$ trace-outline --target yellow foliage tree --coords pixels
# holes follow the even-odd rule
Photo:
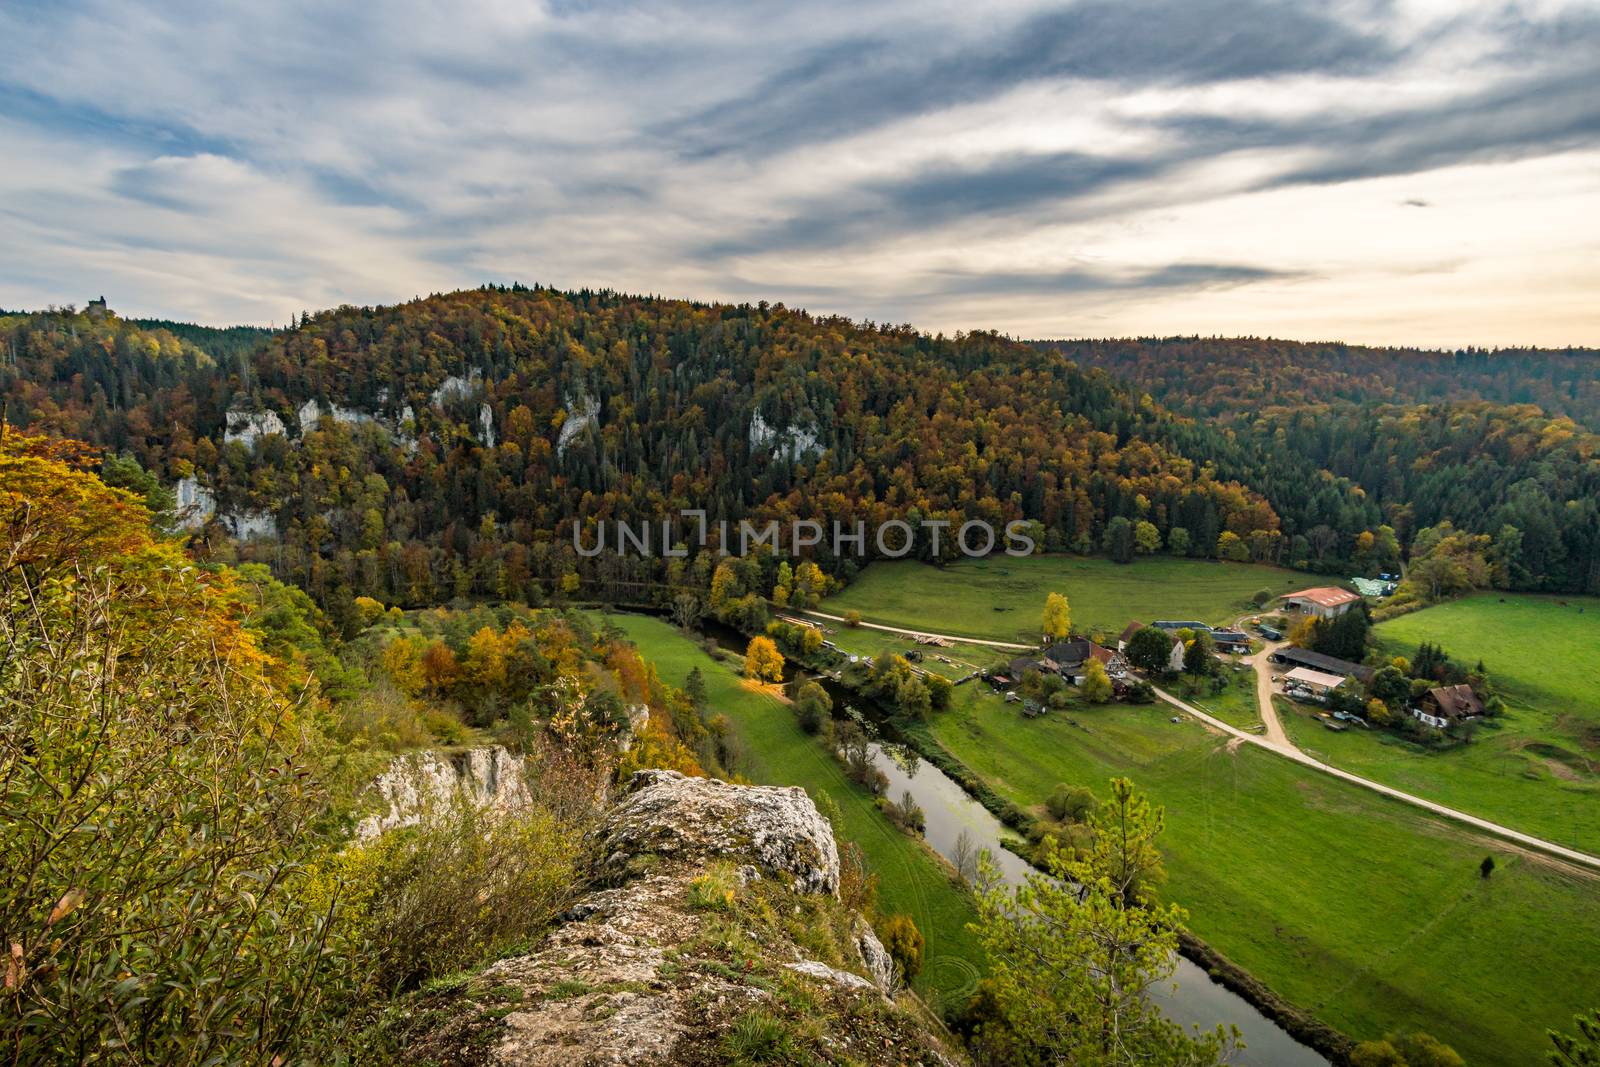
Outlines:
[[[415,696],[422,692],[425,682],[422,670],[419,642],[402,635],[389,642],[384,648],[382,658],[383,668],[397,687],[408,695]]]
[[[744,671],[746,677],[774,682],[781,682],[785,663],[784,657],[770,638],[758,636],[752,638],[747,648]]]
[[[1046,638],[1064,638],[1069,636],[1071,631],[1071,619],[1069,602],[1066,596],[1060,593],[1050,592],[1047,597],[1043,617],[1043,630]]]
[[[1114,689],[1103,665],[1098,660],[1091,658],[1086,665],[1083,692],[1086,699],[1095,704],[1103,704],[1110,700],[1114,693]]]
[[[491,691],[499,689],[504,684],[506,677],[506,655],[501,636],[492,629],[486,626],[481,628],[469,639],[466,653],[460,666],[460,677],[463,682]]]
[[[384,615],[385,611],[384,605],[375,599],[365,596],[357,596],[354,601],[354,605],[365,626],[371,626]]]

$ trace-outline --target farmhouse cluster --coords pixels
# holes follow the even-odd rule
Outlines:
[[[1112,646],[1084,636],[1054,639],[977,675],[1031,717],[1042,713],[1064,686],[1083,687],[1097,663],[1111,684],[1110,696],[1123,699],[1147,686],[1140,675],[1159,681],[1184,677],[1192,688],[1208,681],[1213,695],[1226,691],[1229,665],[1237,676],[1252,670],[1257,654],[1270,674],[1270,691],[1296,702],[1326,706],[1317,716],[1330,730],[1403,724],[1446,731],[1489,714],[1485,699],[1486,678],[1449,662],[1442,652],[1414,665],[1402,659],[1378,666],[1367,661],[1368,598],[1382,598],[1394,589],[1394,578],[1387,574],[1375,579],[1359,579],[1358,590],[1334,586],[1310,587],[1281,595],[1271,608],[1259,597],[1260,612],[1248,618],[1249,628],[1217,627],[1192,618],[1129,623]],[[1241,676],[1236,683],[1242,688],[1251,684]]]

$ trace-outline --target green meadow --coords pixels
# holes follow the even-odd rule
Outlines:
[[[1017,655],[1013,651],[957,642],[948,647],[923,646],[902,635],[864,627],[854,628],[841,623],[826,622],[826,638],[847,654],[877,657],[887,654],[905,655],[909,651],[921,652],[919,667],[953,680]]]
[[[1275,595],[1319,583],[1308,575],[1275,567],[1153,556],[1125,565],[1099,558],[1062,555],[961,560],[944,567],[905,561],[876,561],[842,591],[824,601],[821,610],[839,616],[854,608],[872,622],[962,636],[1022,642],[1038,641],[1046,594],[1059,591],[1069,598],[1075,630],[1086,633],[1099,632],[1114,638],[1130,621],[1193,620],[1215,625],[1230,622],[1252,608],[1250,597],[1264,587]]]
[[[1600,853],[1600,613],[1600,600],[1487,593],[1429,608],[1382,623],[1375,630],[1387,654],[1411,656],[1423,640],[1439,643],[1457,660],[1470,667],[1481,659],[1506,701],[1505,714],[1478,727],[1468,744],[1434,752],[1386,732],[1353,730],[1335,734],[1316,725],[1305,708],[1291,705],[1284,723],[1298,745],[1327,762],[1530,833],[1594,853]]]
[[[747,687],[733,665],[709,655],[701,645],[664,620],[636,615],[614,615],[608,619],[622,629],[666,683],[681,687],[692,668],[698,667],[705,679],[709,706],[728,717],[744,746],[744,773],[757,784],[799,785],[815,797],[825,793],[837,804],[842,817],[842,836],[858,844],[879,881],[879,908],[885,913],[910,914],[925,938],[925,968],[915,988],[934,1004],[963,1000],[971,992],[980,973],[982,951],[965,925],[976,917],[968,892],[952,883],[948,867],[920,841],[893,827],[866,792],[846,778],[839,764],[816,739],[801,731],[790,708],[775,696]]]
[[[1169,876],[1165,894],[1189,909],[1192,930],[1288,999],[1359,1040],[1399,1028],[1423,1029],[1454,1045],[1470,1063],[1530,1063],[1542,1060],[1546,1026],[1566,1027],[1574,1013],[1600,1004],[1600,883],[1594,875],[1535,857],[1250,746],[1232,744],[1189,721],[1173,725],[1167,705],[1075,707],[1030,721],[995,696],[964,686],[954,707],[921,728],[1008,799],[1037,807],[1058,782],[1090,785],[1103,795],[1109,778],[1125,774],[1166,810],[1167,828],[1161,843]],[[1498,869],[1485,881],[1477,868],[1485,855],[1494,855]]]

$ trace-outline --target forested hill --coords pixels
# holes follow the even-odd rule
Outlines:
[[[248,549],[333,607],[362,592],[406,604],[462,594],[521,593],[615,561],[579,562],[571,548],[572,517],[655,518],[681,508],[704,508],[715,518],[814,516],[872,525],[887,517],[1040,521],[1049,546],[1134,553],[1141,521],[1165,544],[1176,530],[1193,552],[1279,553],[1281,519],[1260,495],[1215,475],[1200,461],[1213,449],[1160,443],[1172,418],[1103,374],[987,333],[937,339],[905,328],[852,324],[779,307],[710,305],[592,292],[518,288],[464,291],[385,308],[343,308],[306,317],[289,330],[265,336],[247,359],[204,350],[205,338],[75,313],[0,318],[1,388],[16,423],[125,452],[169,484],[192,475],[215,496],[218,509],[277,535]],[[648,580],[656,564],[629,564],[607,577]]]
[[[1486,465],[1462,450],[1506,421],[1496,408],[1489,430],[1443,415],[1418,431],[1352,401],[1351,412],[1379,422],[1324,437],[1320,418],[1263,429],[1248,417],[1187,418],[1188,400],[1139,380],[1134,387],[1068,353],[978,333],[946,338],[764,305],[715,305],[588,291],[517,288],[465,290],[389,307],[336,309],[305,317],[284,331],[218,331],[61,311],[0,317],[0,390],[13,424],[94,442],[141,465],[169,488],[190,477],[248,557],[263,560],[341,615],[358,594],[404,605],[467,595],[536,597],[573,581],[708,584],[707,562],[581,560],[572,549],[572,519],[646,520],[694,507],[726,520],[809,517],[873,526],[886,519],[1035,520],[1044,546],[1130,558],[1139,551],[1278,561],[1336,573],[1390,566],[1420,527],[1447,516],[1468,529],[1496,533],[1514,509],[1526,549],[1506,580],[1528,588],[1582,588],[1600,578],[1594,503],[1592,438],[1582,432],[1505,433],[1503,455]],[[1370,463],[1393,453],[1397,467],[1389,484]],[[817,561],[833,573],[851,573],[823,547]],[[1405,433],[1416,452],[1391,451],[1388,436]],[[113,480],[144,492],[127,462]],[[197,541],[225,550],[208,525]],[[1495,493],[1526,482],[1503,501]]]
[[[1289,521],[1282,473],[1288,464],[1304,461],[1357,484],[1407,546],[1419,530],[1445,522],[1494,539],[1490,553],[1502,588],[1600,592],[1600,351],[1584,349],[1438,352],[1301,344],[1276,340],[1174,338],[1166,340],[1039,342],[1038,347],[1108,371],[1174,410],[1195,414],[1228,431],[1236,451],[1222,472],[1262,491]],[[1306,527],[1314,557],[1342,554],[1347,531]]]
[[[1035,342],[1042,349],[1060,352],[1081,365],[1099,367],[1183,411],[1198,415],[1235,415],[1284,409],[1316,408],[1340,403],[1401,405],[1448,402],[1535,405],[1550,416],[1563,416],[1600,433],[1600,349],[1465,349],[1457,352],[1305,343],[1273,339],[1180,337],[1161,339],[1057,341]]]

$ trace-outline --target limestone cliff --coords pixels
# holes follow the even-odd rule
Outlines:
[[[462,800],[476,805],[507,809],[527,804],[528,789],[521,762],[503,747],[495,745],[450,752],[418,752],[397,756],[372,785],[376,810],[358,823],[355,836],[363,840],[389,830],[418,823],[430,809]]]
[[[705,1064],[760,1062],[951,1064],[961,1061],[934,1034],[936,1027],[913,997],[892,997],[889,957],[861,916],[839,903],[839,858],[831,830],[803,790],[739,786],[662,771],[640,771],[595,835],[592,886],[534,951],[496,962],[476,975],[418,1000],[406,1031],[405,1061],[458,1065]]]

